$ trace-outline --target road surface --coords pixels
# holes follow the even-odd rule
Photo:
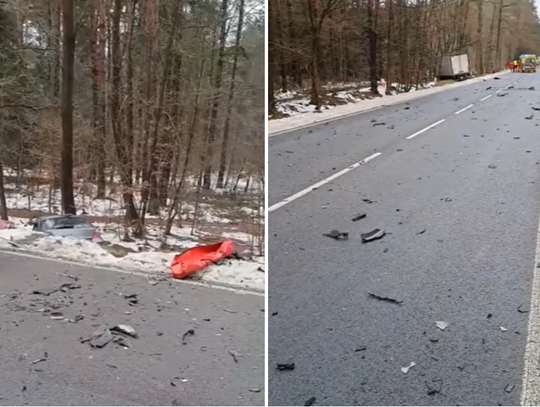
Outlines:
[[[269,405],[303,405],[309,400],[316,405],[520,405],[524,380],[534,381],[533,376],[524,374],[540,209],[540,112],[531,108],[540,106],[540,74],[510,74],[405,103],[269,138],[269,357]],[[361,234],[376,228],[384,229],[387,234],[380,240],[362,244]],[[322,235],[334,229],[349,233],[349,239],[337,241]],[[398,304],[371,298],[368,293],[403,301]],[[295,363],[295,370],[277,370],[276,363]],[[364,211],[368,217],[353,223],[350,219]],[[436,320],[450,324],[443,331],[436,326]]]
[[[0,364],[0,405],[264,405],[264,297],[167,281],[152,286],[145,277],[86,267],[71,266],[61,263],[0,252]],[[88,338],[101,325],[113,326],[119,324],[130,324],[138,334],[138,339],[126,338],[129,349],[112,342],[100,349],[91,347],[89,343],[81,343],[81,339]],[[73,322],[52,319],[42,311],[56,307],[68,319],[75,320],[75,315],[82,315],[84,319]],[[46,295],[31,293],[60,287],[64,283],[79,283],[81,287]],[[80,277],[77,282],[58,273]],[[183,337],[191,329],[194,335]],[[138,296],[126,299],[131,293]]]

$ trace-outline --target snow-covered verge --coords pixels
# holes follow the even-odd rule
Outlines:
[[[69,237],[65,238],[52,237],[33,232],[28,226],[23,226],[20,219],[11,219],[17,228],[0,230],[0,249],[22,250],[39,254],[46,257],[65,260],[92,266],[106,267],[146,273],[150,275],[170,276],[169,265],[178,252],[166,250],[161,250],[149,241],[144,247],[136,243],[128,244],[112,238],[106,247],[98,244]],[[213,265],[204,270],[193,275],[192,279],[257,291],[264,291],[265,285],[264,261],[263,257],[255,257],[252,261],[244,260],[226,260],[217,265]],[[184,248],[197,246],[196,242],[182,240]]]
[[[435,82],[426,84],[421,87],[411,89],[404,93],[398,84],[392,84],[393,94],[380,97],[369,95],[366,88],[356,85],[356,89],[351,89],[351,84],[339,84],[339,87],[323,88],[325,94],[324,98],[332,100],[334,105],[324,105],[318,112],[313,105],[309,105],[309,100],[304,93],[290,91],[276,95],[276,108],[284,117],[268,120],[268,136],[276,135],[280,133],[350,115],[427,96],[458,87],[465,86],[508,73],[510,71],[506,70],[501,72],[474,78],[437,87]]]

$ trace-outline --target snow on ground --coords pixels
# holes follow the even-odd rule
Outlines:
[[[305,92],[289,92],[276,94],[276,108],[281,112],[290,116],[268,121],[268,132],[270,136],[280,133],[349,115],[357,114],[361,112],[399,103],[462,86],[468,85],[508,73],[510,71],[506,70],[500,72],[442,86],[438,86],[433,82],[422,85],[418,89],[414,88],[406,92],[399,92],[406,89],[397,84],[392,84],[393,95],[382,97],[360,97],[364,89],[364,84],[356,85],[357,89],[343,89],[339,90],[334,87],[330,93],[328,87],[322,87],[325,91],[323,100],[331,97],[342,100],[350,100],[350,102],[336,106],[323,106],[320,111],[316,111],[313,106],[306,106]]]
[[[106,267],[162,275],[170,275],[169,267],[177,252],[161,252],[155,247],[146,249],[135,243],[130,244],[122,242],[121,246],[132,250],[122,257],[116,257],[99,244],[70,237],[63,238],[44,235],[32,231],[29,226],[22,226],[22,219],[11,219],[17,227],[14,229],[0,230],[0,249],[13,249],[12,243],[16,244],[18,249],[37,253],[47,257],[65,260],[88,265]],[[221,264],[211,266],[204,270],[193,275],[193,279],[232,286],[247,289],[263,291],[265,286],[265,273],[259,270],[264,266],[264,258],[257,258],[253,261],[239,260],[226,260]],[[183,248],[196,247],[196,242],[188,242],[182,238]],[[113,238],[110,244],[117,244],[121,243]],[[240,240],[242,236],[234,234]]]

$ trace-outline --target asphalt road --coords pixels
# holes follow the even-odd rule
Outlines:
[[[540,105],[540,74],[507,74],[496,80],[489,80],[406,103],[272,137],[269,141],[269,199],[271,207],[301,190],[308,192],[280,208],[273,207],[269,216],[269,405],[302,405],[314,396],[314,405],[516,405],[520,403],[529,314],[529,310],[540,209],[540,113],[531,108]],[[379,156],[312,191],[310,186],[378,152]],[[360,234],[379,227],[388,232],[383,239],[363,244]],[[321,235],[335,228],[349,233],[349,240],[337,241]],[[368,292],[402,301],[398,304],[372,299]],[[276,363],[295,363],[293,371],[278,371]],[[355,223],[350,220],[363,211],[368,217]],[[450,324],[444,331],[436,328],[436,320]],[[416,363],[406,374],[400,368]],[[425,128],[444,119],[438,125],[421,133]]]
[[[0,405],[264,405],[264,297],[167,281],[152,286],[145,277],[86,267],[71,266],[46,260],[34,259],[0,252]],[[130,324],[138,334],[138,339],[126,338],[128,349],[112,341],[99,350],[80,340],[89,337],[101,325],[113,326],[118,324]],[[82,287],[48,295],[32,294],[33,291],[59,287],[65,283],[77,283]],[[77,314],[85,318],[77,322],[54,320],[42,311],[55,308],[67,319],[73,320]],[[126,295],[136,294],[137,304],[130,305]],[[78,282],[56,273],[67,274],[80,277]],[[183,337],[191,329],[195,335]]]

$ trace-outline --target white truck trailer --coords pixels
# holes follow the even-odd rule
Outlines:
[[[439,79],[453,79],[460,80],[468,78],[470,75],[470,70],[469,59],[467,54],[460,55],[448,56],[443,56],[441,59],[439,69]]]

